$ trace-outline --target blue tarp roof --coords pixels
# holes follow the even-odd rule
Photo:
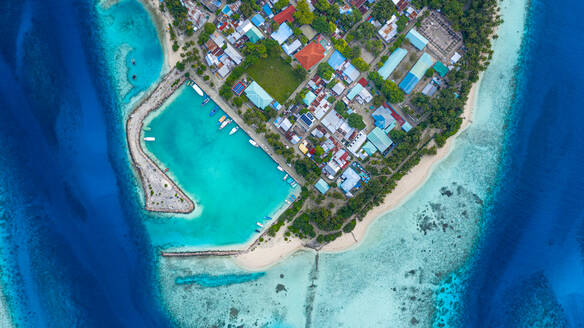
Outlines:
[[[411,43],[411,44],[419,50],[423,50],[429,41],[413,28],[407,33],[406,37]]]
[[[414,88],[419,81],[419,80],[420,79],[410,72],[409,72],[399,85],[400,88],[407,94],[409,94]]]
[[[343,64],[346,60],[346,59],[339,51],[335,50],[335,51],[328,60],[327,63],[335,70],[337,70],[341,64]]]
[[[251,18],[251,22],[255,25],[258,26],[262,25],[265,21],[265,19],[259,14],[257,14]]]
[[[270,18],[274,16],[274,15],[271,9],[268,5],[269,4],[264,4],[264,6],[262,8],[268,17],[270,17]]]
[[[407,50],[402,48],[398,48],[392,53],[383,65],[378,71],[378,73],[383,79],[387,79],[397,67],[407,54]]]
[[[272,33],[271,36],[274,40],[276,40],[281,46],[293,33],[292,29],[288,26],[286,22],[284,22],[279,26],[278,30]]]

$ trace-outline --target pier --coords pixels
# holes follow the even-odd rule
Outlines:
[[[164,257],[193,257],[216,256],[231,256],[238,255],[246,251],[244,250],[209,250],[205,251],[195,251],[183,252],[185,251],[170,252],[162,251],[161,254]]]
[[[167,75],[163,77],[154,90],[149,91],[149,93],[130,115],[126,123],[126,129],[128,146],[133,165],[139,176],[142,184],[145,200],[145,208],[150,211],[156,212],[179,213],[189,213],[193,211],[195,206],[193,201],[186,195],[166,173],[166,170],[163,171],[142,149],[142,132],[144,119],[152,112],[158,109],[164,102],[169,97],[184,83],[185,77],[175,68],[170,71]]]

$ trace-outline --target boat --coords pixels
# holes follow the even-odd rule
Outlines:
[[[298,184],[296,182],[292,182],[291,184],[292,188],[296,188]]]
[[[202,101],[202,105],[204,105],[208,103],[210,99],[211,98],[207,97]]]
[[[272,220],[272,218],[268,216],[265,216],[264,219],[267,220]]]
[[[217,125],[219,125],[226,119],[226,115],[224,115],[221,117],[220,118],[217,123]]]
[[[283,171],[283,168],[282,167],[278,165],[277,168],[279,171]]]
[[[253,139],[249,139],[249,143],[255,147],[258,147],[258,145]]]
[[[219,128],[221,130],[226,126],[232,122],[232,120],[230,119],[228,119],[224,121],[223,122]]]
[[[291,202],[287,199],[285,199],[285,201],[287,204],[291,204]]]
[[[260,233],[261,231],[259,229],[255,229],[255,232]]]
[[[195,81],[191,81],[191,86],[196,92],[198,94],[201,96],[204,96],[204,93],[203,92],[196,83],[193,82]]]
[[[147,141],[155,141],[155,137],[145,137],[144,140]]]
[[[209,117],[213,116],[217,111],[216,108],[214,108],[210,111],[209,116]]]
[[[296,195],[295,197],[293,194],[289,196],[294,200],[296,200]]]
[[[230,135],[231,135],[238,131],[239,127],[237,126],[233,128],[232,128],[229,134]]]
[[[282,180],[286,180],[287,179],[289,175],[287,173],[283,178]]]
[[[259,222],[256,222],[257,225],[263,228],[265,226]]]

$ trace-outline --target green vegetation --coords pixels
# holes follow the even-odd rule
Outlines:
[[[349,126],[354,128],[358,130],[361,130],[365,128],[366,126],[364,122],[363,121],[362,116],[356,113],[351,113],[348,117],[348,122]]]
[[[181,4],[180,0],[165,0],[159,4],[162,11],[168,10],[174,19],[172,25],[182,31],[184,31],[187,36],[190,36],[194,34],[192,23],[187,19],[187,9]]]
[[[281,11],[283,8],[288,6],[289,4],[289,0],[278,0],[274,5],[274,10],[277,12]]]
[[[379,0],[375,2],[375,3],[372,9],[371,16],[382,23],[384,23],[391,18],[392,14],[396,14],[396,8],[391,0]]]
[[[404,93],[393,81],[389,80],[384,80],[378,73],[374,71],[369,73],[369,79],[374,82],[375,85],[390,103],[399,103],[403,101],[405,97]]]
[[[361,57],[357,57],[352,60],[352,63],[359,71],[364,72],[368,71],[370,67],[369,68],[369,64],[364,61]]]
[[[323,62],[319,64],[317,68],[317,74],[323,78],[325,80],[330,80],[334,72],[334,71],[330,65],[326,62]]]
[[[293,15],[294,17],[300,25],[309,24],[313,23],[314,17],[314,13],[310,11],[310,9],[307,1],[305,0],[299,0],[296,6],[296,11]]]

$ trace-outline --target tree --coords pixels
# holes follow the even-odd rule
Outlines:
[[[361,115],[360,115],[356,113],[351,113],[348,118],[348,122],[349,126],[354,128],[358,130],[361,130],[365,128],[366,126],[362,119]]]
[[[432,67],[430,68],[426,71],[424,75],[426,78],[430,78],[432,77],[434,73],[434,69]]]
[[[312,26],[314,29],[316,31],[323,34],[328,34],[330,33],[329,26],[328,22],[325,17],[321,16],[319,16],[312,22]]]
[[[314,15],[310,10],[309,6],[306,0],[299,0],[296,7],[296,11],[294,14],[295,19],[299,22],[298,23],[302,25],[307,24],[311,24],[314,19]]]
[[[204,32],[208,34],[211,34],[215,32],[216,28],[217,27],[213,24],[208,22],[204,24]]]
[[[362,58],[358,57],[352,60],[352,63],[359,71],[364,72],[369,70],[369,64],[366,63]]]
[[[408,19],[405,15],[401,15],[397,21],[396,23],[397,27],[397,31],[398,33],[402,32],[405,28],[409,20]]]
[[[389,0],[378,0],[375,4],[372,9],[371,16],[377,20],[381,21],[382,23],[385,22],[390,19],[392,15],[396,13],[395,5]]]
[[[278,12],[282,10],[285,7],[289,5],[289,0],[278,0],[274,5],[274,9]]]

